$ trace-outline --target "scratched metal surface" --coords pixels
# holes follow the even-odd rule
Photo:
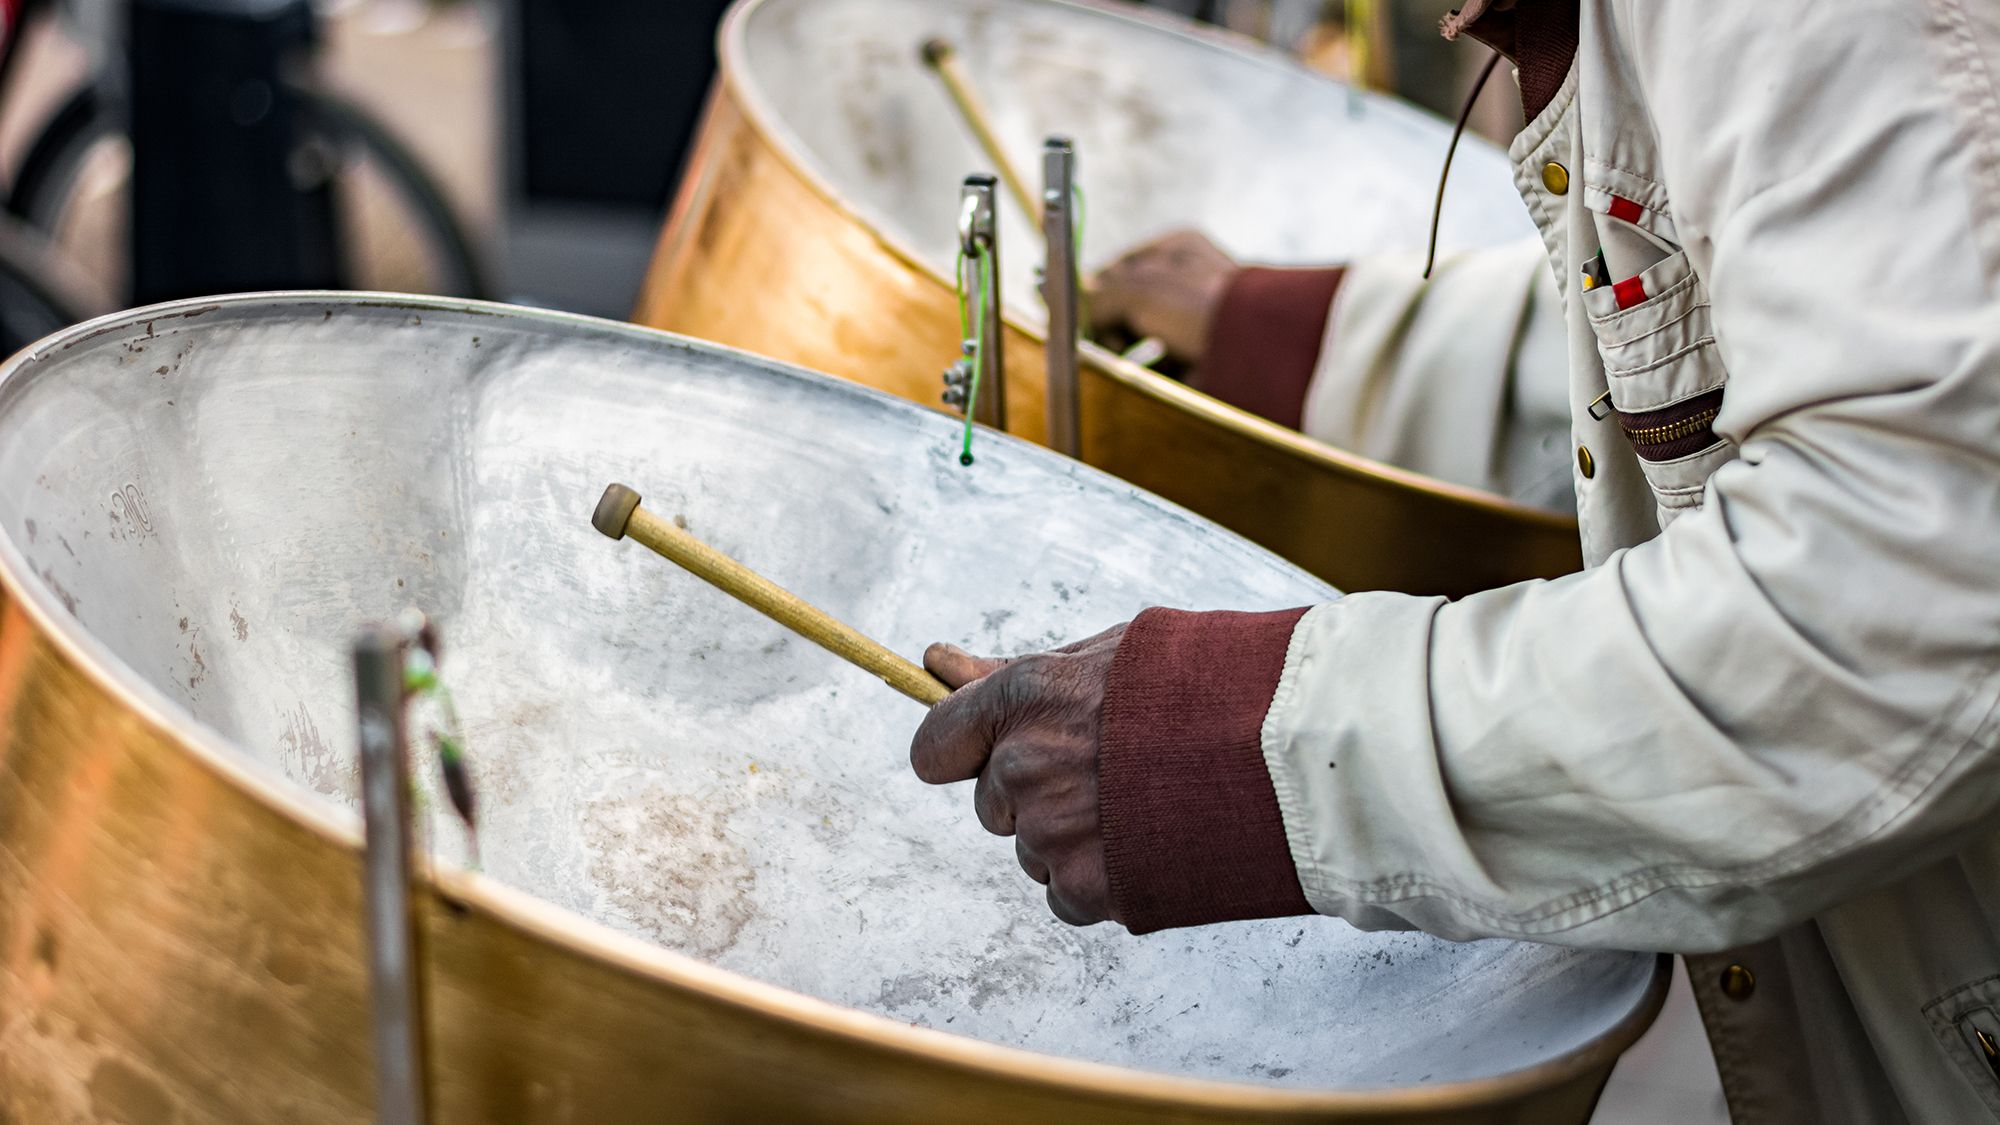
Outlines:
[[[645,330],[543,313],[400,298],[294,294],[186,304],[86,325],[15,363],[0,390],[0,564],[22,566],[102,660],[260,765],[331,804],[352,808],[356,786],[347,644],[359,626],[415,604],[440,620],[482,796],[486,871],[591,920],[827,1000],[1002,1044],[1180,1074],[1338,1088],[1419,1084],[1505,1073],[1589,1042],[1640,1004],[1652,957],[1361,933],[1327,918],[1220,927],[1134,938],[1109,926],[1077,931],[1052,920],[1010,849],[976,827],[966,786],[926,788],[905,765],[916,706],[631,544],[605,541],[586,522],[603,484],[624,479],[702,536],[905,653],[937,638],[1009,653],[1091,634],[1149,604],[1260,609],[1311,602],[1333,592],[1269,553],[1103,475],[1019,442],[981,434],[976,465],[961,468],[949,419],[853,385]],[[444,856],[463,854],[454,825],[434,818],[427,833]]]
[[[960,178],[991,168],[918,50],[933,35],[952,41],[991,112],[995,132],[1033,191],[1039,191],[1041,141],[1053,133],[1074,138],[1086,201],[1083,264],[1097,267],[1140,240],[1184,225],[1202,229],[1242,260],[1279,264],[1337,264],[1368,253],[1423,249],[1451,125],[1394,98],[1360,93],[1237,36],[1189,33],[1192,25],[1119,7],[1046,0],[745,0],[723,40],[744,94],[789,151],[860,215],[945,273],[951,269]],[[1442,213],[1441,248],[1488,245],[1534,234],[1503,152],[1474,136],[1461,142]],[[1040,259],[1040,235],[1008,197],[1002,205],[1002,238],[1019,263]],[[1009,303],[1040,318],[1032,271],[1019,267],[1002,280]]]

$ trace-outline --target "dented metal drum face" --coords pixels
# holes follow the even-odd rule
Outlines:
[[[1189,1076],[1320,1090],[1433,1085],[1516,1073],[1621,1033],[1656,996],[1653,957],[1359,933],[1332,919],[1277,921],[1132,937],[1113,927],[1075,930],[1054,920],[1004,842],[978,829],[965,787],[922,786],[905,762],[917,706],[633,545],[606,542],[587,520],[606,482],[631,481],[654,509],[904,653],[943,638],[983,651],[1018,652],[1082,637],[1152,604],[1253,610],[1302,604],[1333,592],[1270,554],[1105,476],[1014,440],[981,433],[973,467],[961,467],[951,420],[843,382],[646,330],[498,306],[313,294],[235,298],[142,311],[75,330],[12,362],[0,387],[0,559],[10,596],[27,599],[78,660],[194,746],[215,745],[345,827],[356,792],[348,647],[358,628],[414,605],[437,618],[481,796],[485,872],[575,914],[535,940],[608,958],[594,922],[732,971],[892,1020],[857,1031],[906,1052],[907,1023],[1053,1055]],[[462,856],[463,844],[435,797],[424,833],[442,856]],[[663,990],[720,987],[624,951]]]
[[[1052,133],[1073,138],[1087,201],[1083,261],[1095,267],[1141,240],[1181,226],[1201,228],[1242,260],[1278,264],[1323,264],[1424,247],[1449,126],[1403,103],[1343,87],[1272,53],[1132,20],[1128,9],[1036,0],[755,0],[742,6],[725,46],[736,51],[742,89],[791,151],[872,225],[903,242],[942,273],[952,266],[958,177],[990,166],[917,50],[931,36],[949,40],[984,95],[998,136],[1022,174],[1038,178],[1043,138]],[[1504,155],[1476,138],[1467,138],[1457,155],[1442,217],[1440,244],[1446,250],[1533,236]],[[1002,242],[1017,254],[1003,286],[1013,310],[1039,322],[1041,305],[1028,263],[1040,259],[1041,235],[1008,197],[1002,204]]]

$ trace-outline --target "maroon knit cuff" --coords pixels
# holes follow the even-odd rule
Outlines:
[[[1307,389],[1316,366],[1334,294],[1345,272],[1341,268],[1289,269],[1247,267],[1237,271],[1225,291],[1210,324],[1202,362],[1190,383],[1197,389],[1292,429],[1301,425]]]
[[[1261,727],[1279,680],[1292,633],[1305,608],[1263,613],[1189,612],[1154,608],[1144,611],[1125,629],[1108,676],[1098,762],[1100,816],[1115,915],[1134,933],[1234,920],[1312,913],[1299,883],[1261,745]]]

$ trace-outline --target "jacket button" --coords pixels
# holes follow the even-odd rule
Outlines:
[[[1594,478],[1594,457],[1586,446],[1580,445],[1577,448],[1577,462],[1580,473],[1586,479]]]
[[[1725,996],[1739,1002],[1748,999],[1755,989],[1755,975],[1746,967],[1740,964],[1732,964],[1723,970],[1720,980],[1720,987]]]
[[[1558,162],[1550,161],[1545,164],[1541,173],[1542,182],[1549,192],[1558,196],[1566,195],[1570,182],[1570,177],[1566,168]]]

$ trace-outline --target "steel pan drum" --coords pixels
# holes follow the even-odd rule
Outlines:
[[[930,405],[939,402],[941,368],[957,356],[958,316],[951,282],[960,178],[988,165],[918,51],[929,36],[950,38],[993,109],[996,131],[1026,175],[1037,176],[1043,136],[1072,135],[1087,199],[1083,260],[1099,264],[1139,240],[1179,226],[1200,226],[1246,261],[1318,264],[1423,247],[1450,126],[1396,100],[1352,91],[1248,42],[1125,9],[1046,0],[739,0],[720,34],[720,74],[694,154],[657,251],[635,319],[847,376]],[[1526,577],[1562,574],[1581,565],[1574,520],[1345,453],[1234,408],[1096,348],[1086,348],[1082,385],[1082,458],[1241,532],[1340,586],[1460,594]],[[1031,272],[1043,255],[1039,232],[1008,199],[1001,204],[1009,427],[1043,441],[1044,317]],[[1454,165],[1440,235],[1446,249],[1533,235],[1504,155],[1468,137]]]
[[[962,468],[950,420],[852,384],[639,328],[496,306],[359,295],[289,294],[184,302],[70,329],[7,363],[0,384],[0,1119],[24,1122],[366,1121],[372,1109],[347,645],[360,627],[412,604],[437,616],[482,795],[481,876],[441,861],[420,903],[440,1122],[1100,1120],[1581,1120],[1611,1063],[1656,1011],[1665,981],[1655,956],[1361,933],[1324,918],[1133,936],[1054,922],[1003,842],[977,828],[964,787],[924,787],[905,762],[916,706],[631,544],[607,543],[586,522],[603,483],[629,479],[701,535],[904,652],[936,637],[998,651],[1049,645],[1121,620],[1149,603],[1272,608],[1331,596],[1327,587],[1243,541],[1092,469],[996,435]],[[463,849],[453,824],[437,816],[423,830],[447,862]]]

